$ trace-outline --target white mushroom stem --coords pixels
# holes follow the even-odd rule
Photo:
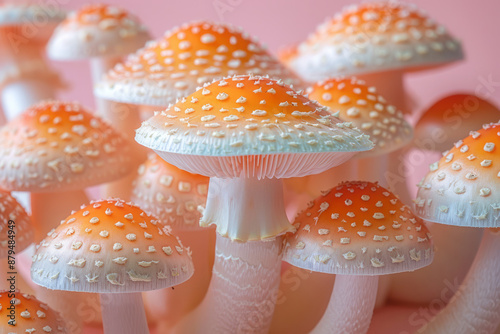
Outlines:
[[[119,132],[132,141],[135,149],[139,152],[140,161],[138,161],[138,165],[147,158],[147,150],[142,146],[134,142],[135,130],[140,127],[142,121],[139,106],[137,105],[123,103],[101,99],[96,97],[96,106],[97,114],[104,119]],[[126,200],[130,199],[132,183],[136,176],[136,171],[121,179],[102,186],[101,191],[101,198],[120,198]],[[91,70],[94,85],[99,82],[104,74],[123,59],[120,57],[111,57],[109,58],[93,58],[91,61]]]
[[[215,260],[212,277],[208,291],[203,301],[195,311],[182,321],[177,333],[268,333],[276,301],[280,279],[282,237],[269,241],[250,241],[243,243],[232,241],[217,234]]]
[[[149,334],[149,330],[147,325],[147,321],[143,305],[141,292],[136,293],[116,293],[102,294],[100,295],[104,332],[105,334],[122,333]]]
[[[407,112],[411,112],[410,107],[407,101],[407,94],[404,83],[404,71],[397,71],[383,72],[363,75],[359,75],[358,78],[364,80],[368,85],[376,87],[378,93],[386,99],[388,103],[397,107],[397,109]],[[408,205],[412,205],[412,199],[406,181],[407,175],[405,174],[404,159],[405,149],[402,148],[379,158],[386,160],[387,168],[384,173],[380,174],[379,179],[385,179],[385,184],[390,186],[391,190],[399,197],[402,202]]]
[[[464,282],[448,305],[433,319],[428,324],[418,331],[418,333],[433,334],[485,334],[494,333],[500,324],[500,262],[498,259],[500,252],[500,234],[497,230],[496,234],[490,230],[485,230],[481,244],[473,264],[468,273]]]
[[[66,217],[74,210],[79,210],[81,205],[88,203],[88,198],[83,190],[74,190],[74,191],[42,193],[31,193],[31,211],[33,224],[35,231],[35,243],[40,242],[52,229],[57,227],[61,221]]]
[[[362,334],[368,331],[374,308],[377,294],[378,280],[378,276],[361,276],[337,275],[334,287],[329,304],[321,320],[310,334],[336,334],[351,333]]]
[[[206,296],[198,308],[181,322],[177,328],[179,333],[265,333],[269,330],[279,288],[283,241],[281,237],[277,236],[293,229],[285,214],[283,200],[283,185],[280,179],[260,179],[242,178],[211,178],[206,208],[201,222],[205,224],[217,224],[217,231],[215,259],[210,285]],[[247,242],[238,242],[231,239]]]
[[[8,121],[12,120],[31,106],[43,100],[54,99],[56,92],[56,88],[51,84],[41,79],[33,78],[27,78],[7,84],[2,90],[1,95],[1,100],[2,106],[6,120]]]

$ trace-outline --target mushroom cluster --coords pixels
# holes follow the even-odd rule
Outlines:
[[[275,54],[245,27],[190,17],[182,23],[162,15],[161,26],[149,26],[151,17],[140,17],[140,11],[104,3],[78,4],[76,10],[66,13],[66,3],[6,0],[0,6],[0,217],[0,333],[110,334],[187,333],[281,333],[352,334],[379,333],[494,334],[500,325],[500,222],[499,161],[500,129],[498,107],[477,92],[449,92],[442,84],[443,96],[424,111],[406,87],[405,78],[423,69],[431,76],[435,69],[464,59],[466,44],[416,5],[394,1],[353,3],[319,25],[309,36]],[[94,106],[59,100],[56,94],[75,78],[62,76],[48,61],[78,62],[89,61]],[[423,166],[435,153],[445,151],[428,171]],[[165,2],[150,8],[172,14]],[[443,300],[451,280],[455,296]],[[415,187],[410,174],[424,178]],[[307,26],[291,17],[296,29]],[[219,15],[223,3],[212,3]],[[290,13],[282,11],[276,23]],[[234,9],[230,0],[225,11]]]

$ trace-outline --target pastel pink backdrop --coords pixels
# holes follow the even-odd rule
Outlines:
[[[347,0],[174,0],[110,0],[106,2],[126,8],[140,18],[150,29],[154,37],[158,37],[173,27],[189,21],[204,19],[231,23],[242,27],[275,52],[282,47],[304,40],[326,17],[332,16],[345,6],[355,2]],[[465,91],[494,101],[500,106],[500,46],[498,34],[500,30],[500,1],[494,0],[472,1],[468,0],[415,0],[414,3],[426,11],[433,18],[445,26],[454,35],[462,40],[466,55],[466,60],[440,69],[407,75],[407,85],[417,104],[417,113],[440,97],[459,91]],[[72,63],[53,62],[72,85],[70,89],[60,95],[63,99],[77,100],[88,106],[93,106],[89,68],[86,62]],[[76,9],[87,3],[96,3],[96,1],[72,0],[53,0],[68,9]],[[425,173],[427,164],[419,163],[414,176],[413,185]]]

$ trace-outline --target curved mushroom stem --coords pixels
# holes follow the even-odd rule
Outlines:
[[[433,319],[425,326],[418,331],[418,333],[433,334],[483,334],[494,333],[500,323],[500,261],[497,260],[500,253],[500,233],[487,230],[484,232],[481,244],[473,264],[468,273],[464,282],[448,305]]]
[[[141,293],[111,293],[109,294],[100,294],[102,315],[104,330],[104,334],[124,333],[145,334],[149,334],[145,311],[143,306]]]
[[[310,334],[336,334],[351,333],[362,334],[367,332],[370,324],[376,299],[378,283],[378,276],[361,276],[337,275],[334,287],[329,304],[321,320]]]
[[[176,329],[178,333],[268,333],[276,301],[280,279],[283,240],[281,236],[271,241],[249,241],[245,243],[235,242],[217,234],[216,245],[216,253],[211,282],[206,296],[197,309],[182,321]]]
[[[157,321],[165,321],[170,328],[176,325],[177,322],[189,312],[193,310],[203,299],[209,286],[214,258],[215,230],[212,228],[204,228],[206,229],[189,231],[176,230],[176,235],[181,239],[183,243],[191,248],[194,266],[196,270],[193,276],[187,281],[177,286],[173,290],[169,288],[147,292],[143,295],[148,315]]]
[[[52,85],[43,80],[35,78],[26,78],[26,79],[10,83],[2,89],[1,95],[2,107],[7,121],[9,121],[16,117],[31,106],[41,101],[54,98],[56,93],[56,88]]]
[[[33,224],[35,231],[35,243],[42,241],[51,230],[59,225],[60,221],[66,217],[74,210],[79,210],[80,206],[88,202],[88,198],[83,190],[76,190],[72,191],[47,193],[31,193],[31,209]]]

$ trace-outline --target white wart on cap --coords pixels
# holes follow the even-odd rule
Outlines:
[[[420,219],[392,193],[375,183],[367,182],[346,182],[326,192],[309,204],[307,209],[298,214],[293,225],[297,228],[297,233],[287,235],[287,243],[284,255],[284,261],[301,268],[318,272],[347,275],[379,275],[412,271],[429,265],[433,259],[433,246],[428,230]]]
[[[50,289],[102,293],[125,292],[135,292],[161,289],[179,284],[190,278],[194,271],[189,248],[185,248],[177,237],[171,234],[171,227],[158,221],[156,217],[148,214],[135,205],[119,200],[102,200],[94,202],[71,215],[66,219],[40,243],[34,256],[31,269],[33,282]]]

